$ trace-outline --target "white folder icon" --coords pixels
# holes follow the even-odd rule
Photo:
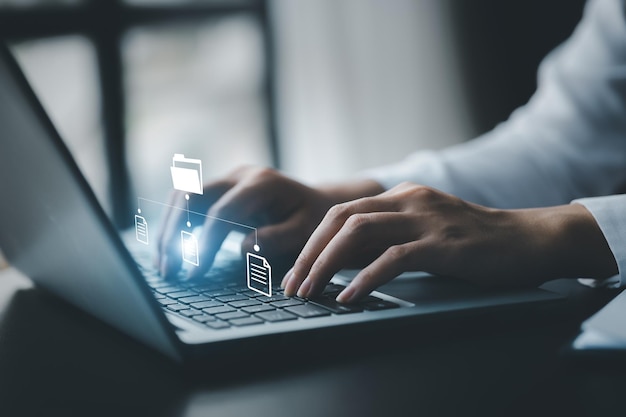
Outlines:
[[[173,158],[171,169],[172,182],[175,189],[196,194],[203,194],[202,179],[202,165],[201,160],[185,158],[184,154],[175,154]]]

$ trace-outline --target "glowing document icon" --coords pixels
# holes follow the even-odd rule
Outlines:
[[[172,182],[175,189],[196,194],[203,194],[202,181],[202,165],[201,160],[185,158],[184,154],[175,154],[173,158],[171,169]]]
[[[271,297],[271,293],[272,289],[271,284],[271,266],[264,257],[251,253],[247,253],[247,284],[248,288],[261,294]]]
[[[192,234],[185,231],[181,231],[181,237],[182,257],[183,261],[189,263],[198,267],[199,263],[198,244],[196,237]]]
[[[136,237],[137,241],[142,243],[148,245],[149,241],[148,232],[148,225],[144,217],[135,214],[135,219]]]

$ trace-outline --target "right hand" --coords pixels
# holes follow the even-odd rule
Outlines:
[[[223,241],[231,230],[240,230],[249,232],[242,244],[242,251],[251,251],[255,241],[254,232],[216,219],[217,218],[248,225],[258,228],[258,240],[264,256],[268,258],[281,258],[292,260],[296,257],[329,208],[336,203],[329,193],[306,186],[287,177],[272,169],[252,167],[241,167],[224,178],[205,185],[203,195],[190,194],[190,210],[207,214],[203,229],[198,241],[200,265],[190,272],[190,277],[198,277],[204,275],[210,268]],[[182,263],[180,245],[180,230],[186,230],[187,214],[186,210],[170,208],[165,217],[164,225],[159,238],[157,263],[163,277],[173,277],[179,272]],[[185,192],[175,192],[170,199],[170,206],[182,208],[186,207]]]

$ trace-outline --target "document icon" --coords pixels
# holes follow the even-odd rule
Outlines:
[[[247,284],[248,288],[261,294],[271,297],[272,292],[271,281],[271,266],[264,257],[251,253],[247,253]]]
[[[148,245],[149,241],[148,232],[148,225],[144,217],[135,214],[135,219],[136,237],[137,241],[142,243]]]
[[[171,172],[173,187],[177,190],[198,194],[203,194],[202,179],[202,165],[201,160],[185,158],[184,154],[175,154],[172,161]]]
[[[183,261],[189,263],[198,267],[199,263],[198,244],[196,237],[192,234],[185,231],[181,231],[181,237],[182,257]]]

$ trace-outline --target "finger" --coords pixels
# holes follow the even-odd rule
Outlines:
[[[207,219],[198,241],[199,265],[190,272],[190,278],[201,277],[209,270],[224,240],[233,229],[244,227],[243,225],[255,212],[259,212],[266,201],[268,194],[262,186],[257,186],[256,182],[243,180],[229,190],[212,206],[207,215]]]
[[[183,193],[176,193],[172,199],[167,217],[167,221],[162,229],[160,244],[160,271],[162,276],[166,278],[170,278],[176,275],[180,268],[182,261],[179,243],[180,230],[184,227],[184,223],[186,218],[185,209],[186,205]]]
[[[160,257],[163,252],[165,237],[167,228],[165,227],[169,224],[171,216],[175,213],[176,209],[172,208],[179,199],[180,192],[176,191],[169,194],[168,201],[168,207],[165,213],[164,218],[161,223],[164,226],[160,228],[157,244],[157,250]]]
[[[166,277],[171,277],[176,275],[180,268],[182,262],[181,241],[181,230],[191,232],[190,226],[185,225],[190,218],[199,217],[193,213],[203,213],[223,194],[233,186],[231,182],[224,180],[220,180],[204,185],[203,195],[190,194],[178,191],[172,194],[166,218],[161,229],[161,235],[159,243],[160,258],[159,263],[161,274]]]
[[[282,222],[265,226],[258,229],[256,233],[252,232],[248,234],[242,243],[242,252],[249,252],[253,250],[255,244],[259,245],[263,253],[266,257],[277,258],[297,254],[303,245],[306,238],[301,230],[306,219],[307,213],[302,211],[298,211],[286,220]]]
[[[281,282],[281,288],[285,289],[286,284],[291,278],[293,274],[293,268],[294,267],[290,268],[283,278],[283,279]]]
[[[301,285],[298,291],[298,297],[310,297],[321,291],[334,275],[348,265],[354,264],[354,258],[362,258],[366,256],[371,260],[372,247],[386,248],[392,245],[402,244],[417,238],[409,215],[402,213],[393,213],[386,212],[380,213],[354,214],[347,220],[342,228],[332,239],[315,261],[308,275]],[[297,285],[297,280],[291,286]]]
[[[374,197],[360,199],[355,201],[334,206],[330,209],[322,221],[315,230],[303,248],[294,265],[294,274],[290,282],[286,284],[285,293],[289,296],[294,295],[296,290],[308,275],[313,264],[327,245],[343,226],[346,220],[353,214],[385,211],[390,204],[385,200]]]
[[[358,273],[351,283],[337,296],[336,300],[341,303],[352,303],[367,295],[376,288],[385,283],[390,281],[405,271],[414,270],[422,270],[427,269],[426,263],[429,258],[429,246],[424,240],[419,240],[399,245],[391,246],[378,258],[368,266]]]

